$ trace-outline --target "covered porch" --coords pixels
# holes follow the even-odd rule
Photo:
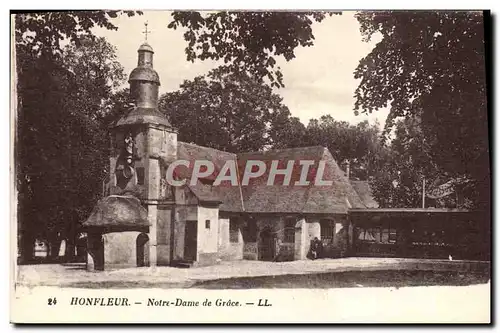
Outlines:
[[[413,258],[459,259],[480,260],[490,260],[490,218],[488,213],[484,212],[453,209],[417,208],[388,208],[386,209],[351,209],[349,215],[353,230],[350,252],[352,256],[367,256]]]

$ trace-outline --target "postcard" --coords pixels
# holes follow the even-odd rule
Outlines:
[[[488,114],[491,97],[488,81],[491,61],[490,13],[486,11],[154,11],[97,10],[89,11],[11,11],[11,117],[12,121],[11,322],[17,323],[461,323],[490,324],[491,318],[491,185]]]

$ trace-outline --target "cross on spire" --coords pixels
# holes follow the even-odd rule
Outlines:
[[[151,33],[151,31],[148,31],[147,26],[148,28],[148,23],[147,21],[144,23],[145,27],[145,31],[141,32],[144,34],[145,34],[145,41],[147,41],[148,33]]]

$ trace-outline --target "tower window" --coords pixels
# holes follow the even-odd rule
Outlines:
[[[206,220],[205,223],[205,227],[206,229],[210,229],[210,220]]]

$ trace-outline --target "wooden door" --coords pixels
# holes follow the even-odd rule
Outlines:
[[[260,234],[259,253],[259,260],[268,261],[273,260],[276,254],[276,242],[275,235],[269,228],[265,228]]]
[[[185,225],[185,229],[184,252],[184,259],[187,261],[197,261],[197,221],[186,221]]]

